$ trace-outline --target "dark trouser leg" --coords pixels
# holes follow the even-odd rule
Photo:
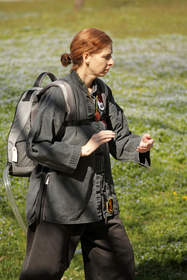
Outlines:
[[[28,231],[27,244],[27,248],[25,260],[23,265],[23,269],[20,276],[20,280],[60,280],[64,272],[68,267],[71,260],[74,254],[77,245],[80,239],[80,235],[79,233],[80,227],[77,228],[78,231],[73,230],[72,226],[47,223],[44,222],[38,225],[34,232],[30,227]]]
[[[108,224],[100,223],[96,223],[88,225],[81,239],[82,246],[86,280],[135,280],[134,261],[133,251],[127,235],[119,217],[115,217],[114,219],[109,219]]]

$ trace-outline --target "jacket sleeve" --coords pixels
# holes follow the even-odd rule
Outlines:
[[[132,134],[129,130],[129,129],[126,117],[123,113],[123,111],[118,105],[113,98],[111,90],[108,87],[107,110],[108,110],[107,115],[108,115],[107,122],[107,129],[110,129],[114,131],[116,135],[115,136],[114,140],[113,140],[109,142],[109,146],[110,152],[115,159],[120,160],[129,161],[133,161],[145,166],[149,166],[150,164],[150,152],[142,153],[137,152],[136,149],[140,143],[141,137],[135,134]]]
[[[47,90],[43,95],[40,101],[34,121],[33,125],[27,139],[27,153],[30,158],[38,162],[38,163],[51,169],[57,170],[62,172],[71,173],[75,170],[79,161],[81,150],[81,146],[76,145],[72,145],[67,141],[63,141],[63,136],[61,140],[54,139],[59,132],[59,131],[64,129],[63,124],[65,119],[66,113],[66,106],[64,98],[60,88],[54,87]]]

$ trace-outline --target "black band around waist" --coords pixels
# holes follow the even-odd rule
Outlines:
[[[89,122],[98,122],[94,119],[96,118],[90,118],[92,119],[79,120],[75,120],[65,121],[64,124],[66,126],[76,126],[87,125],[91,123]]]

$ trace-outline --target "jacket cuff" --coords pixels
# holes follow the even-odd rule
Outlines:
[[[81,151],[81,146],[74,146],[76,145],[72,146],[73,150],[72,148],[72,155],[70,159],[69,163],[72,169],[75,170],[77,167],[78,163],[80,159]]]
[[[139,153],[139,163],[144,166],[147,167],[149,167],[151,165],[150,152],[149,150],[148,152],[144,153]]]

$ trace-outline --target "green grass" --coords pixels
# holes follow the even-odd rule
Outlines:
[[[73,1],[63,1],[59,0],[51,1],[30,1],[24,0],[26,1],[10,3],[0,2],[0,31],[2,38],[9,38],[12,36],[22,36],[25,34],[33,34],[47,32],[49,28],[53,27],[63,30],[65,29],[74,32],[83,28],[93,26],[109,31],[114,36],[121,37],[123,38],[128,36],[137,37],[145,37],[156,36],[162,34],[168,34],[179,33],[185,35],[187,34],[186,25],[187,27],[187,2],[184,0],[162,0],[157,1],[149,0],[104,0],[100,1],[90,0],[85,0],[85,6],[80,12],[76,12],[73,7]]]
[[[115,65],[104,79],[112,89],[116,99],[123,109],[128,119],[131,130],[140,135],[146,132],[150,133],[155,140],[155,144],[151,153],[152,161],[151,169],[146,169],[130,163],[123,163],[112,160],[113,174],[120,205],[122,219],[131,241],[134,249],[136,262],[137,280],[187,280],[187,274],[187,210],[187,113],[186,109],[187,105],[187,2],[183,0],[147,1],[108,0],[98,1],[86,0],[84,9],[78,13],[73,10],[73,1],[55,1],[46,1],[0,2],[0,91],[1,95],[0,106],[0,148],[1,152],[0,167],[2,172],[6,162],[6,154],[7,136],[14,113],[16,102],[20,94],[31,85],[38,74],[43,71],[52,71],[59,77],[65,75],[70,69],[62,69],[59,62],[59,57],[62,52],[68,51],[68,47],[74,33],[87,26],[94,26],[104,29],[112,36],[114,43],[114,53]],[[9,207],[1,176],[0,181],[0,280],[17,280],[24,256],[25,248],[25,236],[15,219]],[[24,218],[25,200],[25,194],[27,190],[27,180],[12,179],[13,192],[22,215]],[[81,254],[77,254],[63,279],[83,280],[84,276]]]

